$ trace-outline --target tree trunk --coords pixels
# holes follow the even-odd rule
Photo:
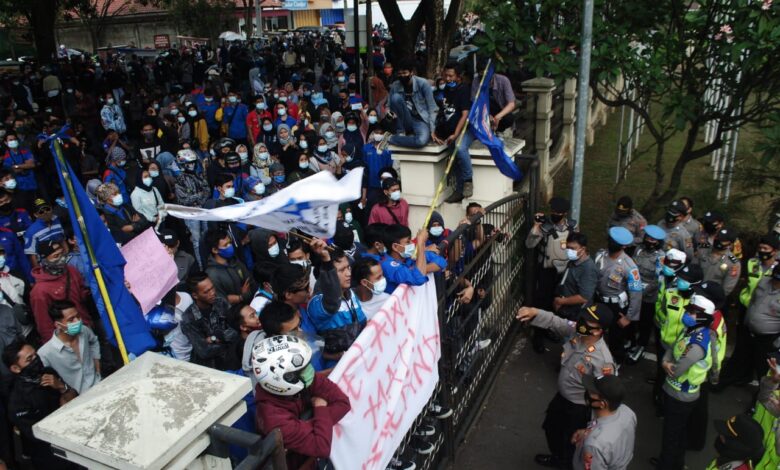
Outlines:
[[[417,38],[425,22],[425,15],[432,0],[421,0],[411,19],[407,21],[403,17],[398,6],[397,0],[378,0],[380,7],[387,22],[389,30],[393,38],[391,53],[393,61],[397,63],[402,60],[409,59],[414,59]]]
[[[244,10],[245,27],[245,31],[247,39],[249,39],[253,36],[254,25],[252,20],[253,0],[247,0]]]
[[[460,16],[462,4],[462,0],[452,0],[449,7],[447,14],[444,13],[444,4],[443,0],[432,0],[426,18],[426,50],[427,54],[426,73],[426,78],[433,78],[439,75],[442,69],[447,62],[449,57],[449,51],[453,44],[453,40],[457,27]]]
[[[57,2],[53,0],[37,0],[31,1],[30,14],[30,24],[33,34],[36,50],[36,54],[38,61],[42,64],[47,64],[51,62],[56,51],[56,41],[54,33],[58,7]]]

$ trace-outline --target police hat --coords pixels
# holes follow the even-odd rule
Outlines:
[[[609,235],[612,240],[621,245],[626,246],[633,244],[633,236],[629,230],[624,227],[616,227],[618,226],[609,228]]]
[[[612,323],[614,316],[612,311],[606,304],[600,303],[591,303],[584,306],[580,313],[580,317],[587,321],[594,322],[598,322],[603,329],[607,330]]]
[[[759,244],[764,244],[770,246],[773,250],[777,250],[780,246],[780,239],[775,233],[771,233],[762,236],[759,240]]]
[[[158,235],[159,241],[169,247],[174,247],[178,243],[179,239],[176,233],[169,229],[160,229]]]
[[[557,213],[563,213],[568,212],[570,208],[570,204],[568,200],[564,198],[560,197],[553,197],[550,201],[550,207],[552,212]]]
[[[687,208],[682,202],[678,200],[673,200],[667,208],[667,213],[676,216],[682,215],[687,212]]]
[[[703,271],[701,267],[697,264],[693,265],[687,265],[677,272],[678,277],[692,284],[700,283],[703,279]]]
[[[716,309],[720,309],[723,305],[726,299],[725,293],[720,283],[712,281],[707,281],[694,287],[694,292],[696,295],[700,295],[708,299],[714,303]]]
[[[733,243],[737,240],[736,234],[734,231],[727,228],[722,228],[714,235],[717,240],[729,242]]]
[[[633,208],[633,202],[630,197],[626,195],[619,198],[616,205],[616,210],[620,212],[630,212]]]
[[[625,387],[621,380],[616,375],[604,375],[597,377],[592,374],[587,374],[582,377],[583,385],[588,392],[592,394],[598,394],[600,398],[604,399],[609,403],[611,408],[615,408],[622,403],[626,392]]]
[[[719,222],[724,222],[725,219],[723,214],[717,211],[708,211],[702,216],[701,221],[703,223],[710,222],[714,223]]]
[[[727,443],[735,441],[740,441],[745,452],[751,454],[745,456],[748,458],[763,454],[763,449],[764,433],[761,425],[749,416],[744,414],[740,414],[725,420],[714,420],[714,427],[718,434],[724,437]]]
[[[647,225],[644,230],[646,235],[650,238],[661,241],[665,240],[667,236],[665,231],[657,225]]]

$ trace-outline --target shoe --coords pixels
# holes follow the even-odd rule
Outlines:
[[[628,352],[628,364],[634,364],[638,363],[643,356],[644,352],[644,347],[638,345]]]
[[[434,401],[429,407],[430,415],[438,419],[444,419],[449,418],[453,414],[453,410],[450,408],[442,406]]]
[[[758,380],[757,379],[753,379],[753,380],[746,384],[747,385],[753,387],[758,387],[760,384]]]
[[[464,182],[463,190],[463,194],[464,198],[469,198],[473,196],[473,191],[474,187],[472,181],[468,181]]]
[[[479,351],[483,350],[490,346],[491,342],[492,344],[492,339],[488,338],[487,339],[477,340],[476,345],[476,350]]]
[[[393,134],[389,132],[385,132],[382,140],[379,146],[379,150],[380,152],[385,150],[389,143],[389,139]]]
[[[423,455],[427,455],[432,453],[435,449],[435,445],[420,438],[414,437],[409,442],[409,447],[419,454]]]
[[[454,191],[445,201],[447,203],[459,203],[464,199],[464,195],[458,191]]]
[[[411,461],[407,461],[396,458],[392,458],[390,462],[386,468],[386,470],[416,470],[416,464]]]
[[[557,457],[550,454],[538,454],[534,456],[534,460],[537,464],[545,467],[556,468],[560,468],[560,461]]]
[[[412,436],[419,437],[425,437],[432,436],[436,434],[436,428],[432,425],[423,423],[417,426],[414,431]]]

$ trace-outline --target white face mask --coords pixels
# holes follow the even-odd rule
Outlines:
[[[258,155],[261,160],[267,160],[270,156],[271,155],[267,152],[260,152],[259,155]]]
[[[391,192],[389,196],[391,200],[395,201],[399,201],[401,198],[401,192],[400,190],[396,190],[396,191]]]
[[[254,186],[253,191],[258,195],[263,195],[265,192],[265,185],[262,183],[258,183],[258,184]]]
[[[444,230],[444,228],[440,226],[434,226],[429,229],[430,236],[438,237],[441,236]]]
[[[277,243],[272,246],[268,248],[268,252],[269,256],[274,258],[278,256],[280,252],[280,248],[278,243]]]
[[[328,149],[327,145],[320,145],[317,147],[317,151],[320,153],[325,153]]]
[[[193,110],[192,110],[188,112],[188,115],[191,117],[196,117],[197,115],[197,111]]]
[[[115,206],[120,206],[124,203],[122,194],[117,194],[112,197],[112,204]]]
[[[15,149],[19,147],[19,141],[17,140],[11,140],[7,142],[8,147],[12,149]]]
[[[352,223],[353,219],[353,216],[351,212],[347,212],[344,216],[344,218],[345,222],[350,223]]]
[[[224,189],[224,197],[227,198],[231,198],[235,196],[235,188],[231,187],[230,188]]]
[[[382,294],[385,290],[387,286],[387,278],[383,277],[374,283],[372,283],[372,286],[371,291],[373,295],[378,295]]]
[[[566,255],[568,260],[571,261],[576,261],[579,257],[576,250],[568,248],[566,248]]]
[[[336,135],[334,131],[326,131],[325,134],[326,138],[329,139],[333,139],[335,136]]]
[[[271,124],[265,124],[264,123],[263,128],[266,132],[270,132],[273,129],[273,125]]]
[[[264,102],[261,102],[256,104],[256,109],[261,110],[267,109],[266,108],[266,106]]]
[[[415,247],[414,243],[410,243],[404,246],[404,250],[401,254],[402,257],[408,259],[412,257],[415,251]]]
[[[379,121],[378,120],[377,116],[372,115],[368,116],[368,121],[370,124],[374,124]]]
[[[299,162],[299,168],[304,170],[309,168],[309,162],[305,161],[307,162]]]
[[[7,180],[3,185],[6,189],[13,190],[17,187],[17,182],[14,178]]]
[[[235,96],[229,96],[228,101],[232,104],[234,104],[238,102],[238,98]]]
[[[305,140],[301,140],[300,143],[300,147],[303,149],[307,149],[308,147],[308,142]]]
[[[177,119],[179,123],[184,123],[186,120],[186,118],[182,116],[179,116]]]
[[[278,111],[278,115],[281,116],[285,116],[287,112],[288,111],[284,108],[279,108]]]
[[[301,259],[303,260],[291,260],[290,263],[298,265],[307,270],[310,265],[310,261],[305,259]]]
[[[114,99],[112,98],[110,98],[106,100],[106,103],[109,105],[113,105],[114,103]]]
[[[373,136],[374,143],[375,142],[381,142],[384,138],[384,134],[378,134],[374,133]]]
[[[147,186],[151,186],[153,182],[153,179],[150,177],[145,177],[147,178],[142,178],[142,180],[143,184]]]
[[[3,269],[5,266],[6,261],[6,257],[4,255],[0,255],[0,269]]]
[[[242,163],[246,163],[248,160],[248,153],[246,152],[239,152],[239,156]]]
[[[155,178],[159,176],[159,171],[153,170],[152,169],[149,173],[152,178]]]
[[[353,132],[357,130],[357,126],[355,125],[349,124],[351,125],[347,125],[346,128],[348,131]]]
[[[170,114],[174,116],[178,115],[179,114],[179,110],[176,108],[172,109],[171,108]]]
[[[278,98],[280,102],[287,102],[288,98],[287,96],[281,96]]]

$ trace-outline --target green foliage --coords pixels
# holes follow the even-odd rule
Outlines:
[[[215,39],[221,31],[230,27],[231,14],[235,6],[235,2],[231,0],[137,0],[141,5],[151,4],[168,10],[172,19],[178,26],[194,35]]]

